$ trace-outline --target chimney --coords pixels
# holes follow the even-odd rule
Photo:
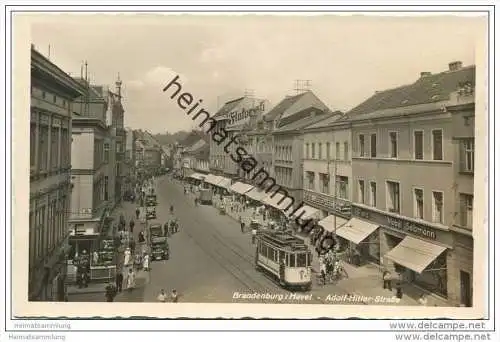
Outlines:
[[[449,71],[454,71],[458,70],[462,68],[462,62],[460,61],[456,61],[449,63]]]
[[[420,76],[421,78],[429,76],[431,76],[431,72],[430,72],[424,71],[426,72],[420,72]]]

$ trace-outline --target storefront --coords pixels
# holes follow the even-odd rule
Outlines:
[[[288,216],[291,225],[294,231],[298,233],[307,232],[311,230],[320,219],[322,215],[321,210],[307,205],[302,204],[301,206],[297,207],[294,206],[284,213]]]
[[[206,176],[199,173],[192,173],[187,179],[190,184],[197,186],[199,186],[204,179],[205,177]]]
[[[234,195],[235,199],[236,200],[241,203],[245,200],[245,194],[253,189],[255,187],[252,185],[240,182],[235,182],[235,183],[231,185],[229,189],[235,196]]]
[[[447,267],[452,257],[451,249],[453,244],[452,237],[449,231],[444,228],[422,223],[412,219],[388,213],[372,208],[353,204],[353,218],[343,228],[339,229],[337,233],[358,246],[366,242],[368,246],[368,255],[375,257],[377,248],[376,239],[379,238],[379,259],[382,266],[386,269],[399,274],[400,278],[407,283],[415,285],[429,292],[444,298],[448,298],[448,290]]]

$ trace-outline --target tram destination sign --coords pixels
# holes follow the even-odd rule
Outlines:
[[[427,238],[427,239],[436,240],[437,235],[434,229],[411,221],[384,214],[355,206],[353,204],[352,209],[353,216],[372,221],[372,222],[411,234],[416,235]]]

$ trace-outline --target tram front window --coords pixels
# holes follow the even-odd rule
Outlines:
[[[307,254],[305,253],[301,253],[296,255],[296,267],[306,267],[307,265]]]
[[[287,266],[291,267],[295,267],[295,254],[290,254],[289,257],[289,265]]]

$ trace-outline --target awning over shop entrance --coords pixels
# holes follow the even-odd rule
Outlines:
[[[336,223],[337,229],[341,226],[347,222],[348,221],[338,216],[335,218],[334,215],[329,215],[323,219],[318,222],[318,225],[322,226],[325,230],[329,232],[333,232],[335,231],[334,224],[335,219],[336,219]]]
[[[205,176],[198,173],[194,173],[192,174],[188,177],[196,180],[202,180],[206,177]]]
[[[212,174],[208,174],[205,178],[204,181],[210,184],[215,185],[221,181],[221,177],[220,176],[216,176]]]
[[[231,185],[232,180],[224,177],[220,177],[220,181],[216,184],[216,186],[227,189],[229,189]]]
[[[296,210],[295,211],[295,207],[290,208],[288,211],[293,218],[298,217],[301,219],[308,219],[312,217],[318,216],[321,210],[305,205],[303,206],[302,206]]]
[[[284,194],[280,193],[274,193],[274,192],[270,194],[270,195],[263,199],[263,201],[265,204],[273,207],[280,210],[285,210],[292,202],[291,203],[292,200],[289,196],[287,200]]]
[[[234,192],[242,195],[253,189],[254,187],[251,185],[240,182],[237,182],[231,186],[230,189],[230,190]]]
[[[379,225],[375,224],[356,218],[351,218],[346,224],[341,227],[337,229],[337,235],[356,244],[358,244],[367,238],[371,234],[378,229]]]
[[[407,236],[394,248],[384,256],[396,263],[401,265],[418,273],[422,273],[425,268],[445,251],[446,247],[441,246],[415,238]]]
[[[245,193],[245,196],[247,196],[253,200],[255,201],[262,202],[262,200],[269,194],[263,189],[261,189],[257,187],[252,188],[249,192]]]

